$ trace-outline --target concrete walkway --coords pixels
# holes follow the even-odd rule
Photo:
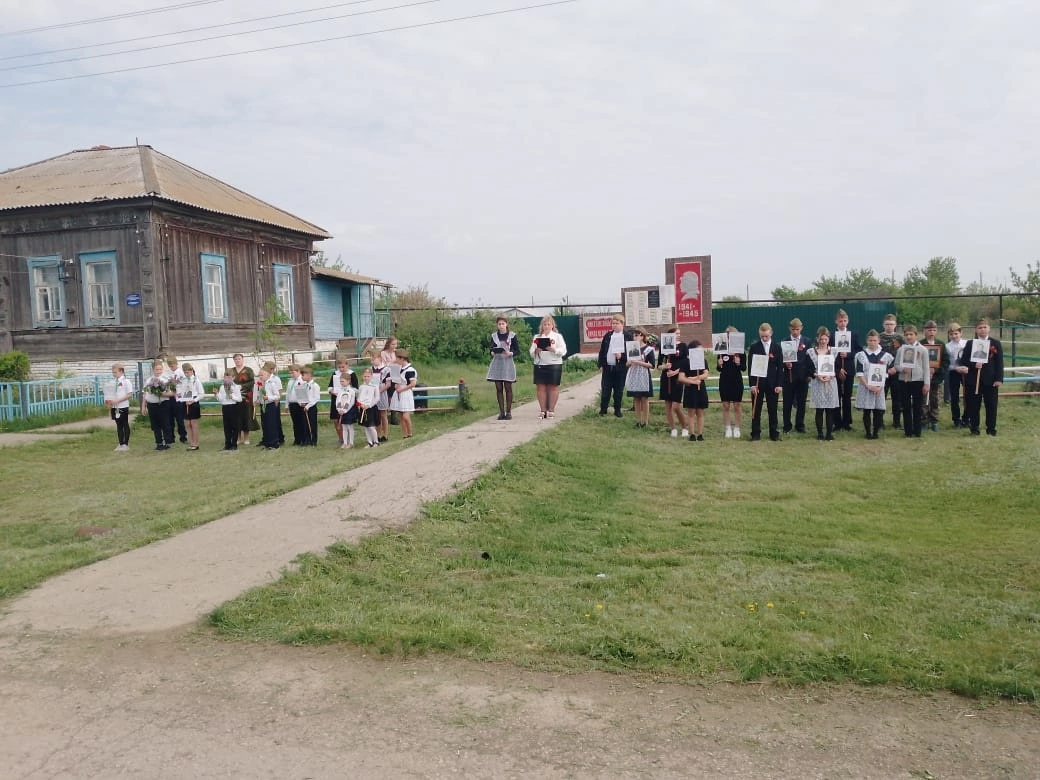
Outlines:
[[[564,419],[575,415],[598,396],[598,377],[562,391],[554,420],[541,420],[535,403],[515,408],[512,422],[490,418],[402,450],[393,456],[324,480],[170,538],[61,575],[3,606],[0,630],[61,632],[76,631],[117,634],[162,631],[190,624],[228,600],[253,587],[273,581],[302,552],[320,552],[337,541],[356,541],[365,535],[408,524],[416,517],[422,504],[450,495],[499,462],[510,450]],[[90,421],[73,425],[90,426]]]

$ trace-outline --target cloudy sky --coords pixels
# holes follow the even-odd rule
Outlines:
[[[0,86],[259,49],[265,52],[72,80],[0,88],[0,170],[94,145],[133,145],[135,139],[326,228],[336,237],[323,247],[353,269],[403,286],[420,285],[458,305],[517,305],[619,301],[622,286],[664,283],[664,257],[712,254],[715,299],[729,294],[763,299],[780,283],[805,288],[820,276],[868,266],[897,279],[936,255],[958,257],[962,282],[1000,283],[1040,258],[1040,145],[1040,4],[1029,0],[875,0],[869,3],[834,0],[582,0],[538,9],[368,35],[357,34],[532,5],[546,0],[359,0],[110,0],[102,5],[86,0],[5,1],[0,30]],[[18,66],[313,20],[317,23],[148,51],[27,68]],[[23,34],[21,30],[174,5],[180,10]],[[107,42],[276,15],[275,19],[111,46]],[[45,57],[15,57],[67,47],[85,47]]]

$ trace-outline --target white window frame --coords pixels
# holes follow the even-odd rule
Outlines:
[[[229,317],[227,290],[226,259],[223,255],[206,253],[200,253],[200,260],[203,308],[203,321],[207,323],[228,323]]]
[[[274,293],[282,308],[282,312],[289,322],[296,322],[295,311],[295,298],[293,268],[290,264],[272,264],[274,279]]]
[[[67,327],[64,284],[61,271],[62,260],[59,255],[27,258],[33,323],[33,328],[56,328]],[[38,272],[43,273],[53,269],[53,284],[37,285]]]
[[[84,322],[90,325],[118,325],[120,312],[116,255],[115,251],[100,251],[79,254],[82,281]],[[105,265],[110,267],[111,278],[110,285],[97,282],[95,276],[96,270]],[[104,305],[105,287],[109,287],[110,309]],[[96,292],[99,297],[95,298]]]

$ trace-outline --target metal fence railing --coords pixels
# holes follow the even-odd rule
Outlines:
[[[35,380],[24,382],[0,382],[0,421],[5,421],[55,413],[83,406],[104,406],[103,382],[111,380],[110,376],[95,376],[55,379]]]

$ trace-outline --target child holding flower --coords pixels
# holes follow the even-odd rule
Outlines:
[[[157,451],[169,450],[174,441],[172,406],[169,402],[175,397],[175,386],[165,372],[166,367],[163,362],[158,360],[152,363],[152,375],[144,385],[142,397],[141,413],[148,415],[156,446]]]

